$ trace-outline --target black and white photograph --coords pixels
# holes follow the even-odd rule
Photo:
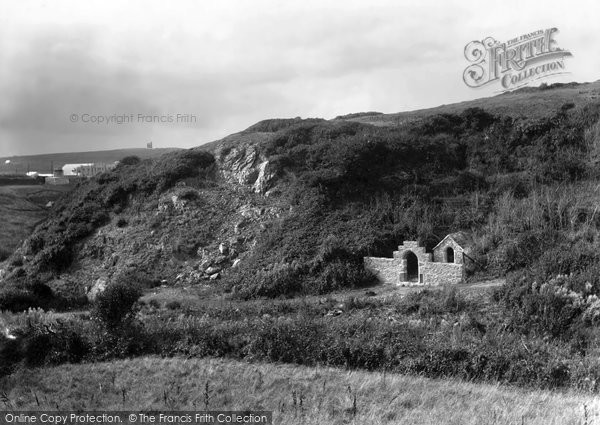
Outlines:
[[[597,1],[353,0],[0,0],[0,425],[176,424],[333,425],[600,425],[600,5]]]

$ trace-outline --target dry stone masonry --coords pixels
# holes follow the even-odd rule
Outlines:
[[[427,253],[424,247],[420,246],[416,241],[404,241],[393,254],[392,258],[364,257],[364,263],[366,268],[374,273],[382,283],[389,283],[404,286],[427,285],[457,284],[464,281],[464,268],[465,258],[468,258],[468,250],[470,242],[466,234],[458,232],[448,235],[433,248],[433,253]]]

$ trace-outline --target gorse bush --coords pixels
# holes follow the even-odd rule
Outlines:
[[[0,311],[4,311],[19,312],[27,310],[30,308],[47,308],[56,305],[58,300],[55,297],[51,288],[37,279],[24,278],[24,285],[7,284],[3,286],[0,292]]]
[[[396,307],[397,311],[403,314],[418,314],[419,316],[428,317],[432,315],[439,315],[447,313],[456,314],[475,309],[471,302],[467,300],[463,294],[459,293],[457,289],[453,286],[445,286],[442,291],[436,290],[424,290],[417,292],[413,292],[407,295],[402,300]]]
[[[315,288],[318,293],[322,294],[346,288],[358,288],[372,285],[377,282],[376,277],[370,272],[365,269],[361,258],[354,261],[335,260],[330,262],[324,263],[323,270],[318,277],[317,284]]]
[[[17,312],[25,310],[31,307],[35,308],[47,305],[47,300],[44,300],[30,291],[25,289],[14,287],[9,287],[7,288],[3,288],[0,292],[0,311],[8,311]]]
[[[13,332],[16,336],[16,340],[0,341],[0,376],[11,373],[21,364],[28,367],[37,367],[58,364],[67,362],[74,363],[84,360],[91,352],[91,343],[88,337],[94,332],[90,332],[90,326],[82,321],[59,318],[52,313],[39,309],[29,309],[13,317],[16,321]]]
[[[597,344],[598,338],[594,327],[598,322],[598,301],[600,294],[600,274],[599,241],[597,232],[588,231],[578,234],[572,234],[550,247],[535,261],[527,268],[513,273],[505,286],[496,292],[495,299],[505,308],[503,315],[509,328],[524,335],[551,338],[568,342],[574,352],[584,355]]]
[[[106,289],[98,296],[94,303],[93,310],[93,316],[110,331],[115,331],[130,323],[133,319],[135,314],[134,306],[142,294],[142,291],[139,285],[135,283],[121,281],[117,281],[108,285]]]
[[[280,296],[288,296],[301,293],[302,289],[300,278],[302,271],[297,263],[276,263],[267,268],[254,273],[247,277],[252,280],[245,281],[238,289],[237,295],[244,299],[248,299],[258,297],[267,297],[274,298]],[[245,276],[242,272],[239,277]]]
[[[141,159],[137,156],[131,155],[133,156],[129,156],[125,157],[118,162],[121,164],[127,166],[135,165],[141,162]]]

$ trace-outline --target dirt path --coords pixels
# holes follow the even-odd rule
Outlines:
[[[361,298],[366,295],[378,298],[383,298],[399,296],[403,296],[413,292],[418,292],[425,289],[432,290],[441,290],[444,286],[430,286],[426,285],[416,286],[399,286],[388,284],[382,284],[367,288],[342,291],[320,296],[309,296],[305,298],[308,300],[312,299],[333,298],[338,300],[347,299],[352,297]],[[455,285],[459,291],[470,291],[488,290],[488,289],[502,286],[507,281],[503,278],[495,278],[497,279],[484,280],[470,283]]]
[[[215,293],[213,288],[208,285],[204,288],[199,286],[191,287],[173,287],[169,286],[153,288],[142,297],[143,302],[147,303],[153,300],[164,306],[169,302],[176,301],[181,304],[192,306],[196,308],[203,305],[213,305],[220,303],[225,303],[232,306],[238,305],[248,305],[254,303],[264,303],[263,299],[245,301],[233,299],[227,294]],[[389,301],[401,298],[410,293],[426,290],[442,290],[444,286],[424,286],[402,287],[389,284],[382,284],[367,288],[340,291],[327,294],[302,296],[294,299],[301,299],[308,304],[322,304],[332,300],[341,303],[353,298],[358,299],[371,298]],[[455,285],[459,291],[477,294],[488,291],[492,288],[499,287],[505,283],[505,279],[500,278]],[[272,299],[270,303],[285,303],[290,300]]]

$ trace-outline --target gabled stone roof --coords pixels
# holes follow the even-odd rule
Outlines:
[[[440,241],[433,249],[434,250],[446,240],[446,239],[451,238],[461,247],[465,249],[471,246],[473,242],[471,236],[465,232],[460,231],[449,234]]]

